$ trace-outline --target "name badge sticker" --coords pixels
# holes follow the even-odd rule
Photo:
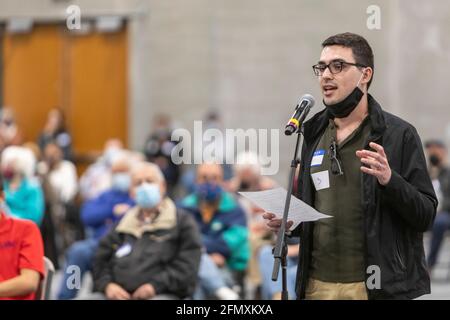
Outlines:
[[[115,252],[115,256],[118,258],[121,258],[130,254],[132,250],[132,248],[131,244],[127,243],[123,245]]]
[[[316,191],[318,191],[329,188],[330,186],[329,178],[329,174],[328,169],[327,171],[323,171],[311,174]]]
[[[311,167],[316,167],[322,165],[323,159],[325,154],[325,150],[321,149],[314,152],[313,157],[311,163]]]

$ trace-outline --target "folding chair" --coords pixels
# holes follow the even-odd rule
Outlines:
[[[52,281],[55,270],[53,263],[46,257],[43,258],[44,262],[44,276],[41,280],[39,284],[38,290],[37,290],[35,299],[38,300],[49,300],[50,298],[50,294]]]

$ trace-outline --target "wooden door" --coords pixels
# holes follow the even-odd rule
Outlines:
[[[54,25],[34,26],[33,32],[25,34],[3,35],[3,106],[9,107],[13,109],[25,141],[36,141],[39,134],[44,126],[48,111],[53,108],[61,105],[63,88],[62,75],[63,69],[61,57],[62,51],[62,34],[60,28]]]
[[[68,92],[66,105],[69,124],[73,131],[76,150],[81,154],[101,149],[105,141],[110,138],[120,138],[126,145],[127,139],[127,78],[126,31],[124,27],[119,33],[92,33],[85,35],[74,35],[66,34],[66,46],[67,52],[64,65],[67,66],[68,78]]]
[[[78,164],[84,166],[90,154],[95,154],[102,150],[105,141],[110,138],[120,138],[127,146],[127,39],[126,24],[119,32],[107,33],[93,32],[81,35],[68,32],[63,25],[36,25],[31,32],[26,34],[4,34],[2,50],[3,68],[3,106],[10,106],[15,112],[17,121],[23,133],[25,141],[36,141],[45,123],[48,111],[58,106],[64,110],[68,127],[72,135],[75,155]]]

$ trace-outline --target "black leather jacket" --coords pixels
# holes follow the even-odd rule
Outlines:
[[[383,110],[371,95],[368,96],[371,132],[364,148],[369,149],[368,144],[372,141],[384,146],[392,172],[391,181],[385,186],[381,186],[375,177],[362,173],[362,200],[365,241],[365,258],[366,268],[373,265],[380,267],[381,283],[380,289],[367,289],[369,299],[412,299],[430,292],[430,279],[427,271],[422,235],[432,224],[436,215],[437,199],[429,176],[421,142],[416,130],[413,126],[401,119]],[[298,180],[298,197],[310,205],[314,205],[314,189],[310,175],[310,165],[314,151],[328,123],[328,114],[325,109],[304,124],[304,142],[302,150],[301,174]],[[312,248],[314,222],[301,223],[293,233],[300,236],[300,258],[298,267],[296,291],[298,299],[304,299],[310,264]],[[366,274],[366,280],[374,273]]]
[[[148,283],[153,285],[157,294],[170,294],[181,298],[190,297],[195,290],[201,253],[201,240],[199,231],[193,218],[181,209],[177,209],[177,221],[176,226],[170,229],[163,229],[145,232],[140,239],[131,234],[113,230],[100,241],[94,261],[93,272],[95,291],[104,292],[108,284],[113,282],[118,284],[131,294],[142,285]],[[130,252],[122,257],[117,256],[118,250],[126,245],[131,245]]]

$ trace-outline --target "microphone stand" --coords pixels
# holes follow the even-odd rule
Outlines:
[[[311,107],[307,107],[301,117],[299,123],[299,127],[296,131],[297,137],[293,160],[291,162],[291,167],[290,172],[283,216],[280,228],[278,232],[276,244],[273,250],[274,262],[272,276],[272,281],[277,281],[280,267],[281,264],[282,276],[282,289],[281,300],[288,300],[289,298],[287,287],[287,248],[286,239],[287,235],[286,230],[286,226],[290,204],[291,196],[293,188],[293,183],[295,176],[295,172],[297,167],[300,162],[301,152],[299,156],[298,152],[303,144],[303,121],[306,117]]]

